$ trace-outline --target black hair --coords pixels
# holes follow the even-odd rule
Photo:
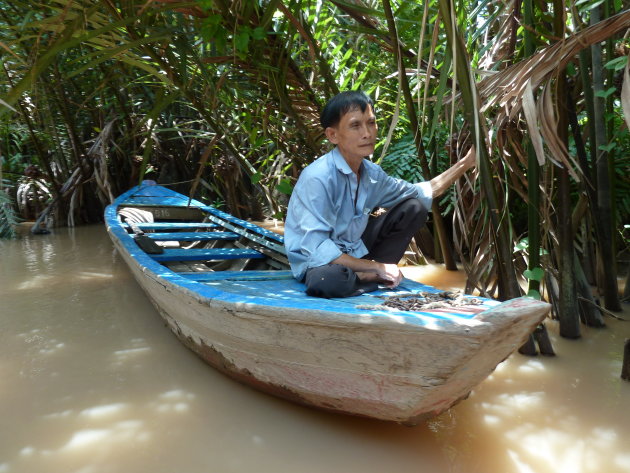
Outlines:
[[[320,117],[321,126],[325,129],[329,127],[333,127],[337,125],[341,119],[343,115],[352,110],[360,109],[364,113],[368,106],[374,107],[372,99],[362,91],[345,91],[335,96],[327,102],[322,111]]]

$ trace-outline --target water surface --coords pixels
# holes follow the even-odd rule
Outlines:
[[[511,356],[463,402],[435,419],[414,428],[317,411],[276,399],[230,380],[203,363],[169,332],[113,248],[102,225],[58,230],[47,236],[28,236],[16,241],[0,241],[0,473],[145,473],[250,472],[273,473],[395,473],[420,472],[443,473],[630,473],[630,384],[619,379],[624,339],[630,337],[630,323],[607,318],[607,329],[583,329],[584,338],[575,342],[558,338],[555,323],[547,322],[558,358]],[[430,267],[409,272],[423,282],[447,289],[461,285],[461,275]]]

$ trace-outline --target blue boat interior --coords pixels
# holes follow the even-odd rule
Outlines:
[[[162,268],[155,271],[160,277],[181,279],[186,287],[194,288],[196,283],[230,294],[232,300],[257,303],[262,300],[275,300],[274,305],[335,310],[342,309],[350,313],[369,308],[376,311],[388,297],[408,297],[424,292],[442,292],[434,288],[406,279],[394,290],[383,288],[373,292],[350,298],[340,299],[321,299],[306,296],[303,284],[295,280],[290,271],[284,250],[282,236],[255,224],[237,218],[160,186],[139,186],[117,200],[118,209],[128,208],[141,209],[154,215],[155,222],[123,221],[122,213],[116,217],[130,241],[125,244],[135,247],[134,255],[142,253],[145,260],[161,264]],[[434,318],[452,318],[465,319],[474,317],[480,310],[470,311],[450,310],[408,313],[404,317],[428,315]],[[133,241],[140,233],[160,246],[160,253],[149,254],[137,247]],[[182,220],[187,208],[205,214],[208,220],[201,222]],[[169,208],[176,209],[175,220],[168,212]],[[486,300],[483,305],[487,307],[494,305],[494,301]]]

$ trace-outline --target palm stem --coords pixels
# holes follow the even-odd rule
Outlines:
[[[444,20],[444,25],[449,46],[456,64],[457,78],[464,107],[464,115],[474,137],[478,159],[478,166],[484,199],[488,209],[488,217],[490,221],[494,253],[497,260],[497,279],[499,294],[499,299],[505,300],[521,296],[521,291],[516,276],[512,258],[512,245],[510,233],[510,223],[507,215],[499,205],[492,172],[488,149],[482,127],[482,117],[479,108],[478,94],[473,78],[469,59],[462,39],[457,30],[455,21],[456,17],[449,0],[439,0],[438,4],[441,16]]]
[[[401,88],[402,90],[418,155],[426,181],[430,179],[432,175],[427,162],[426,154],[420,133],[419,125],[413,99],[405,70],[404,59],[401,53],[401,45],[398,39],[398,35],[396,26],[389,0],[383,0],[383,4],[391,39],[394,43],[394,58],[397,64]],[[448,238],[445,227],[444,221],[441,215],[438,202],[434,199],[432,203],[432,216],[440,244],[445,265],[447,270],[458,270],[454,257],[452,249],[448,242]]]

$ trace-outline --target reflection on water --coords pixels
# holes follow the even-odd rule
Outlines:
[[[202,363],[170,334],[113,249],[102,226],[93,226],[0,243],[0,420],[0,473],[209,472],[345,472],[579,473],[630,472],[630,408],[630,383],[620,381],[623,341],[630,336],[630,324],[607,318],[608,329],[598,330],[583,328],[584,339],[573,342],[558,338],[556,325],[548,323],[558,358],[510,357],[460,405],[416,428],[320,412],[278,400],[231,381]],[[447,289],[460,286],[460,276],[431,267],[415,271],[422,281]]]

